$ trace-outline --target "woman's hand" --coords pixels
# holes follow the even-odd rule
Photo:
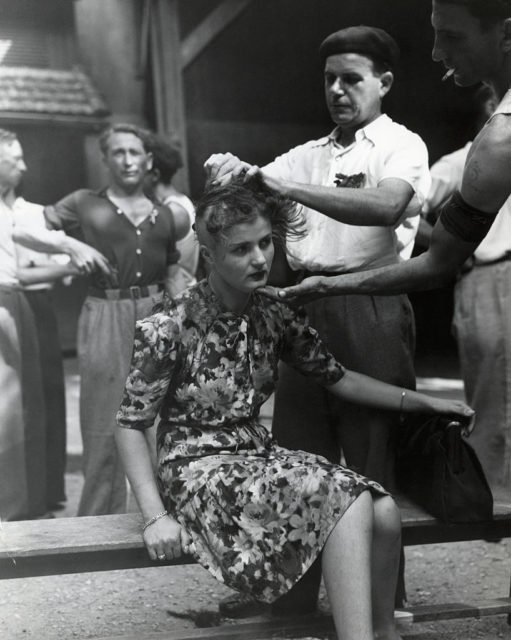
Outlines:
[[[143,539],[151,559],[163,561],[172,559],[193,552],[193,544],[189,535],[175,519],[168,516],[159,519],[149,526],[143,533]]]
[[[433,409],[435,413],[451,417],[453,421],[459,421],[462,426],[462,434],[467,437],[468,437],[473,430],[474,426],[475,411],[464,402],[457,400],[453,400],[434,398]]]

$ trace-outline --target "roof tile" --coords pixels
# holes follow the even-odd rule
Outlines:
[[[93,85],[89,77],[78,68],[67,70],[44,69],[27,67],[16,67],[0,66],[0,112],[21,112],[53,115],[58,114],[95,117],[108,115],[110,111],[102,97]]]

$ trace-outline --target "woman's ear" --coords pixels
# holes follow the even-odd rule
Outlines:
[[[200,246],[200,253],[202,257],[207,265],[212,266],[214,262],[214,256],[212,251],[210,247],[209,247],[205,244],[201,243]]]

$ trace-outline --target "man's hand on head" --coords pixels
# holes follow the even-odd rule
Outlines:
[[[247,163],[242,161],[236,156],[230,153],[221,153],[211,155],[204,164],[206,175],[206,181],[208,186],[215,185],[224,185],[228,183],[234,178],[243,173],[248,171],[252,166]]]
[[[324,276],[310,276],[298,284],[283,288],[279,288],[267,285],[256,290],[273,300],[288,302],[294,305],[302,305],[328,295],[328,285],[331,278]]]

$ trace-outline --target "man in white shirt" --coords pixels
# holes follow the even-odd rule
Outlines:
[[[501,270],[508,252],[505,242],[510,230],[504,227],[507,215],[498,213],[505,207],[511,191],[511,0],[432,0],[432,24],[435,36],[432,59],[443,64],[447,70],[444,79],[452,77],[457,85],[465,87],[483,83],[491,87],[500,101],[495,111],[473,141],[464,167],[461,187],[444,206],[432,233],[428,250],[409,261],[356,273],[343,274],[333,278],[313,277],[285,290],[266,290],[269,296],[302,302],[324,296],[344,294],[365,294],[394,295],[400,292],[434,288],[449,280],[475,252],[494,224],[498,225],[492,233],[491,247],[483,248],[483,255],[498,258]],[[511,431],[508,426],[507,435],[500,439],[504,452],[504,469],[501,481],[508,485],[511,480]],[[501,348],[499,358],[505,351]]]
[[[511,403],[511,380],[508,374],[511,350],[511,278],[511,202],[509,197],[498,214],[487,235],[462,268],[455,287],[455,304],[453,328],[456,339],[467,401],[476,411],[476,428],[471,439],[492,487],[511,486],[511,449],[508,443],[509,407]],[[440,158],[431,168],[432,185],[424,206],[424,213],[435,216],[446,201],[462,185],[464,166],[473,142],[468,142],[465,146]],[[498,106],[494,92],[484,84],[474,96],[478,110],[477,132],[481,129]]]
[[[52,290],[56,281],[69,283],[76,271],[66,254],[48,254],[34,251],[17,244],[18,277],[34,317],[37,334],[45,405],[46,429],[40,430],[40,440],[37,444],[39,458],[43,461],[42,453],[46,453],[46,504],[49,511],[60,508],[66,499],[65,486],[66,451],[66,413],[64,372],[61,343],[59,337],[58,322],[53,302]],[[36,234],[47,229],[42,205],[26,201],[23,197],[17,197],[12,206],[15,222]],[[42,477],[38,477],[39,485],[43,486]],[[35,469],[29,468],[28,473],[33,473]]]
[[[455,308],[453,326],[457,342],[467,401],[476,411],[475,428],[470,441],[475,448],[491,486],[511,488],[511,429],[510,418],[511,396],[511,311],[511,202],[509,198],[500,210],[489,232],[462,269],[455,290]]]
[[[262,169],[251,167],[229,154],[215,154],[205,163],[212,181],[223,182],[245,169],[248,179],[256,174],[273,190],[301,203],[307,226],[307,237],[287,245],[290,266],[302,277],[318,273],[328,276],[365,270],[398,262],[396,227],[407,218],[418,215],[429,186],[428,156],[425,144],[418,136],[382,113],[382,100],[391,88],[399,50],[394,40],[382,29],[360,26],[341,30],[328,36],[319,49],[324,64],[325,98],[335,128],[329,135],[290,150]],[[312,451],[338,462],[342,451],[348,466],[394,490],[394,440],[397,416],[378,413],[348,404],[341,406],[322,389],[283,365],[276,394],[273,429],[279,443],[288,447]],[[413,314],[407,296],[394,297],[344,296],[319,300],[306,307],[312,323],[336,357],[347,367],[396,385],[414,389],[414,327]]]
[[[44,435],[44,408],[37,336],[32,311],[21,289],[18,273],[16,241],[33,249],[50,253],[67,253],[72,259],[73,267],[68,267],[67,273],[86,273],[98,268],[107,274],[111,272],[107,262],[100,253],[62,233],[42,229],[35,232],[19,224],[13,209],[16,198],[14,191],[26,170],[21,146],[15,134],[0,128],[0,388],[2,392],[0,396],[0,519],[11,520],[44,516],[46,509],[44,451],[39,445]]]

